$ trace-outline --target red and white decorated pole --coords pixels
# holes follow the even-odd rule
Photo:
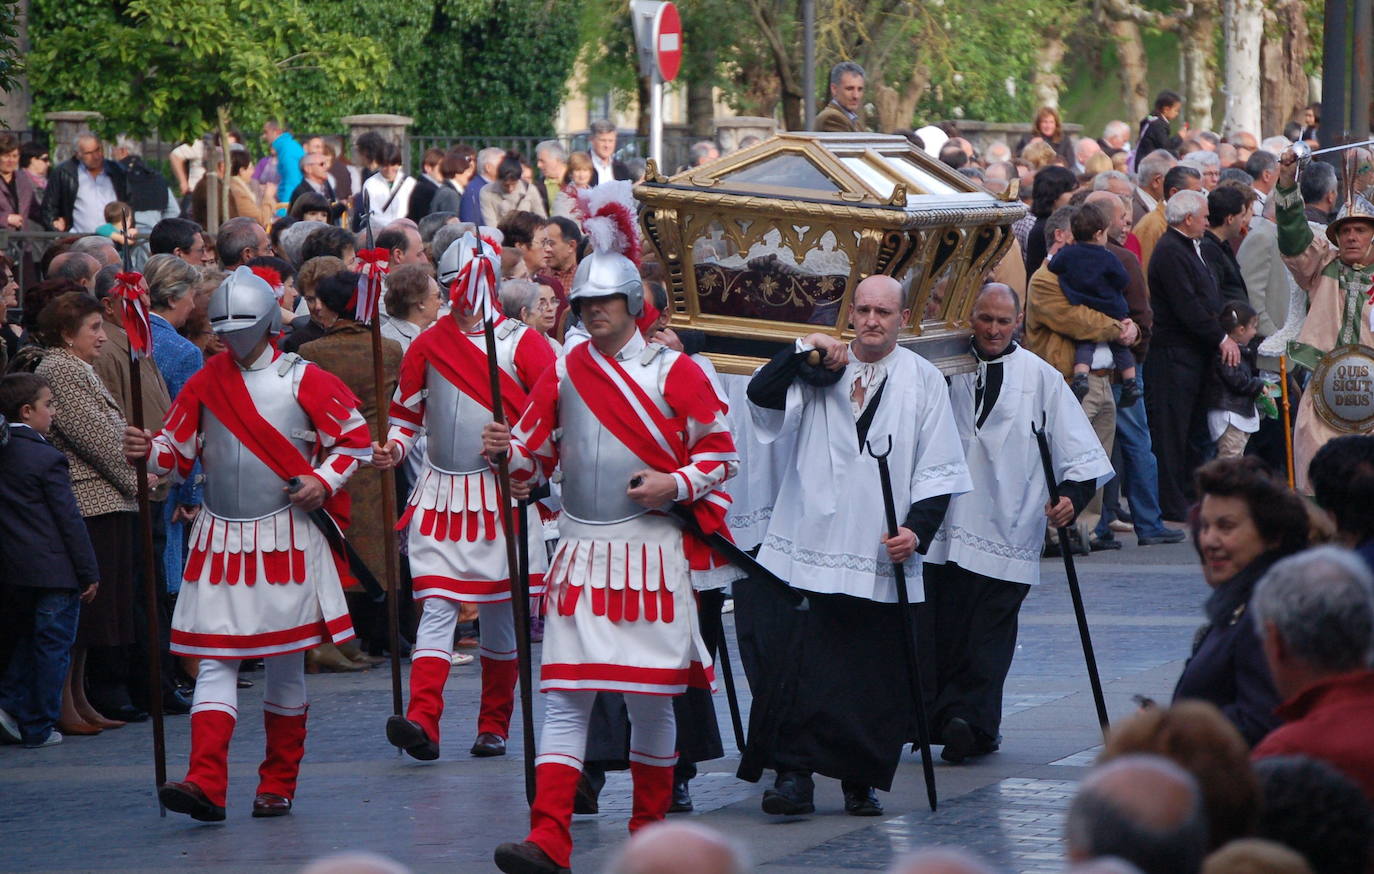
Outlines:
[[[148,702],[153,731],[155,776],[155,793],[166,781],[165,733],[162,706],[160,615],[157,581],[149,482],[146,457],[134,460],[145,595],[145,610],[148,641]],[[117,274],[113,293],[119,300],[123,325],[128,338],[130,361],[130,424],[141,431],[147,427],[143,405],[140,359],[152,355],[151,330],[147,298],[148,290],[142,275],[132,270],[129,263],[129,224],[127,213],[124,222],[123,271]],[[165,818],[166,812],[159,796],[159,814]]]
[[[381,445],[387,442],[389,399],[386,391],[380,311],[382,292],[382,277],[389,269],[389,252],[383,248],[366,248],[356,254],[363,267],[354,300],[354,318],[370,328],[376,416],[373,424],[375,441]],[[389,657],[394,715],[402,715],[403,709],[400,656],[399,615],[399,551],[395,526],[397,518],[395,479],[394,469],[382,470],[382,525],[384,545]]]

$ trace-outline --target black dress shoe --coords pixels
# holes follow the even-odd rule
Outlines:
[[[856,783],[852,781],[842,781],[842,787],[844,795],[844,808],[846,813],[853,816],[878,816],[883,814],[883,808],[877,798],[876,793],[872,787]]]
[[[165,715],[184,715],[190,712],[192,704],[190,697],[180,689],[171,689],[164,692],[162,703],[162,710]]]
[[[487,757],[504,756],[506,752],[506,740],[495,733],[483,732],[478,735],[470,751],[471,755],[478,757]]]
[[[972,728],[966,721],[961,718],[956,717],[947,721],[941,731],[941,736],[944,742],[941,757],[944,761],[954,764],[961,763],[974,753],[976,742]]]
[[[689,780],[674,781],[672,793],[672,799],[667,811],[669,813],[685,813],[694,811],[694,807],[689,790]]]
[[[599,814],[599,792],[584,772],[579,778],[576,788],[573,807],[574,814]]]
[[[529,840],[517,843],[511,842],[500,844],[495,850],[494,859],[497,868],[506,874],[570,874],[570,869],[562,868],[553,860],[536,844]]]
[[[767,814],[792,816],[814,813],[814,784],[810,774],[803,772],[785,772],[778,775],[774,788],[765,791],[762,802],[762,810]]]
[[[254,800],[252,808],[252,818],[267,818],[284,816],[290,814],[292,807],[292,800],[276,793],[258,793]]]
[[[1103,536],[1091,535],[1089,541],[1090,550],[1094,552],[1103,551],[1120,550],[1122,547],[1122,542],[1110,534]]]
[[[212,803],[201,789],[193,783],[185,782],[168,782],[159,787],[158,794],[160,802],[167,810],[188,815],[193,819],[204,822],[217,822],[224,821],[226,817],[225,807]]]
[[[404,717],[394,715],[386,722],[386,737],[391,744],[402,749],[413,758],[423,761],[431,761],[439,758],[439,744],[429,738],[422,727],[417,723]]]
[[[244,678],[240,676],[236,682],[236,687],[239,689],[243,689],[252,688],[254,685],[253,681]]]

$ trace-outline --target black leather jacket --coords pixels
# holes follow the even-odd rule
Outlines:
[[[77,168],[80,162],[74,157],[52,168],[42,205],[45,224],[52,230],[55,219],[61,218],[65,221],[66,230],[70,231],[78,186]],[[109,175],[118,200],[128,203],[127,179],[124,169],[115,162],[107,159],[104,163],[104,173]]]

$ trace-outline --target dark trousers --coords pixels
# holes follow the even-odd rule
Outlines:
[[[1154,348],[1146,361],[1146,400],[1153,450],[1158,463],[1159,497],[1162,519],[1185,522],[1191,502],[1191,477],[1203,459],[1199,444],[1189,436],[1206,433],[1206,405],[1203,398],[1204,381],[1210,360],[1191,347],[1168,346]]]
[[[980,740],[989,745],[997,741],[1001,721],[1004,683],[1013,659],[1017,637],[1019,608],[1030,589],[1029,585],[998,580],[949,564],[923,566],[926,601],[919,644],[927,655],[922,662],[932,667],[921,677],[927,686],[930,721],[936,734],[951,718],[961,718],[968,722]]]
[[[24,745],[36,745],[45,740],[60,716],[64,683],[69,666],[71,649],[75,641],[80,605],[77,590],[16,586],[5,590],[6,610],[16,618],[17,635],[13,653],[0,685],[0,707],[16,719]]]

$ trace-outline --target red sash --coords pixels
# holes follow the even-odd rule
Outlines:
[[[588,342],[575,347],[565,358],[566,372],[573,386],[604,427],[654,470],[670,473],[690,463],[690,452],[685,440],[685,416],[666,417],[647,394],[611,356],[599,356],[613,370],[647,414],[649,423],[624,394],[621,388],[592,356],[592,344]],[[706,494],[689,505],[704,534],[720,531],[729,537],[724,521],[730,497],[718,489],[710,493],[716,500],[705,500]],[[705,569],[700,560],[710,549],[694,536],[684,532],[685,551],[694,569]],[[680,410],[701,420],[706,409]],[[650,430],[651,425],[663,439],[666,449]]]
[[[182,391],[188,391],[208,410],[259,460],[284,481],[294,477],[315,476],[314,469],[293,443],[260,415],[244,381],[241,371],[227,351],[208,359],[205,367],[189,380]],[[338,428],[333,423],[345,418],[337,408],[355,407],[358,401],[341,381],[317,367],[310,366],[307,372],[318,391],[309,391],[303,378],[299,400],[317,429],[329,430]],[[348,527],[351,504],[350,495],[340,488],[326,500],[324,507],[343,529]]]
[[[443,377],[490,411],[492,407],[489,372],[486,353],[464,335],[452,318],[441,318],[438,323],[419,336],[426,341],[424,348],[425,359],[435,367]],[[527,405],[527,394],[520,384],[503,369],[498,367],[501,392],[507,418],[512,421],[516,420]]]

